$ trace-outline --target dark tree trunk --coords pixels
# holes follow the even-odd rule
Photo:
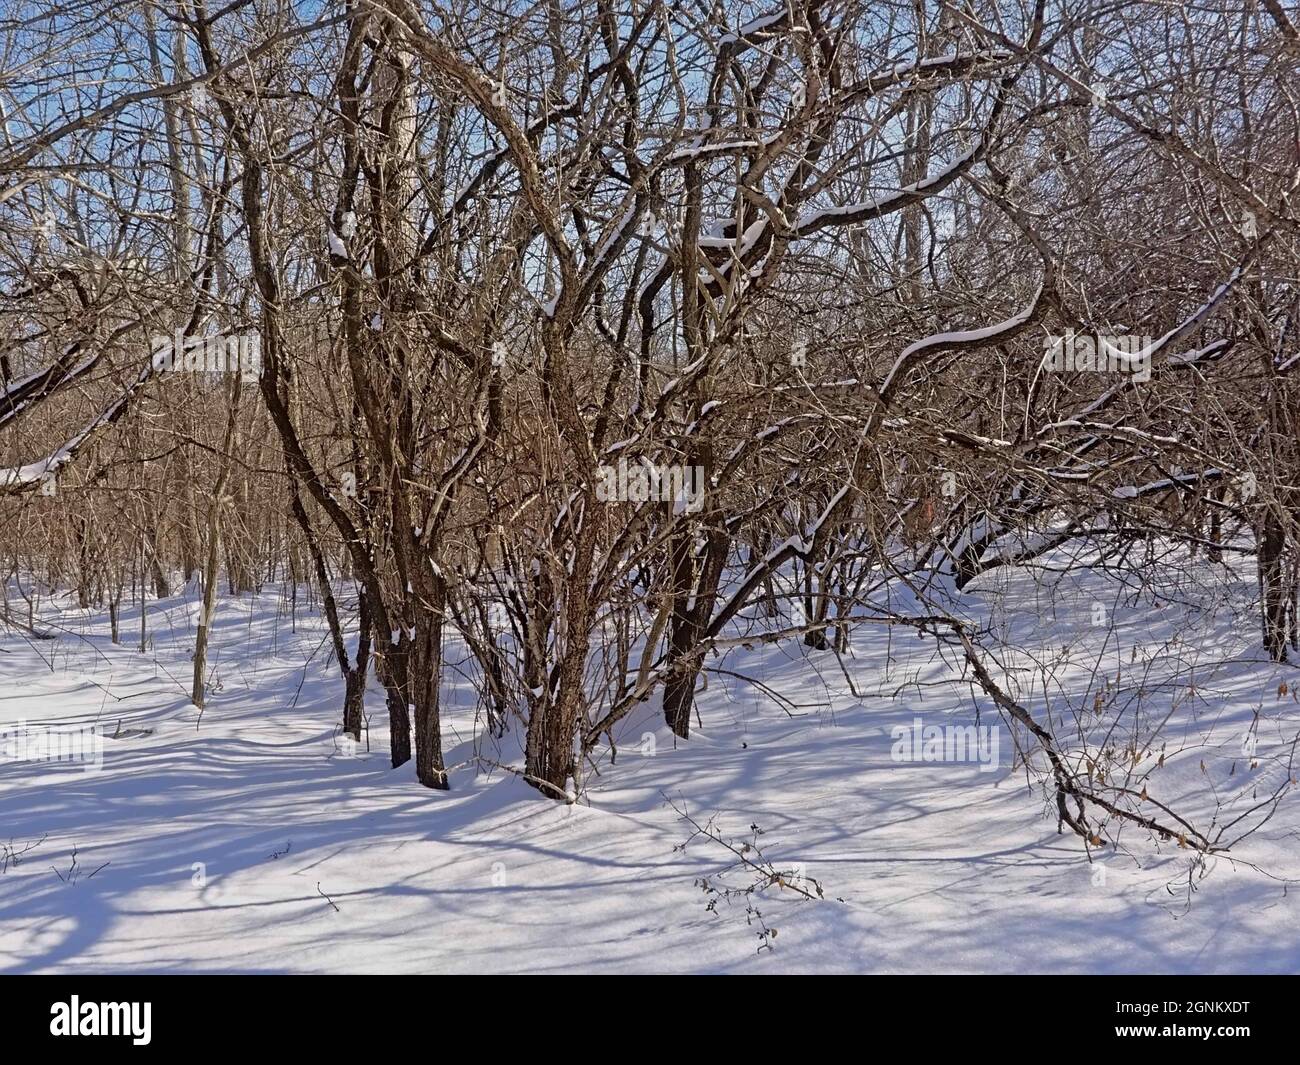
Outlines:
[[[699,663],[689,655],[697,640],[696,624],[689,604],[695,581],[693,548],[689,534],[679,528],[672,536],[670,561],[673,598],[669,632],[669,660],[674,666],[665,683],[663,705],[665,721],[675,736],[689,738],[690,718]]]
[[[391,765],[395,768],[404,764],[411,759],[411,748],[409,698],[409,667],[410,641],[407,633],[402,633],[397,644],[390,647],[387,653],[381,677],[385,685],[390,728]]]
[[[348,670],[345,676],[345,689],[343,723],[344,732],[359,742],[363,716],[366,673],[362,668]]]
[[[664,700],[665,721],[676,736],[688,738],[696,684],[703,665],[704,655],[700,645],[705,636],[717,598],[718,584],[731,548],[731,540],[715,512],[703,553],[697,560],[689,535],[683,531],[677,539],[673,564],[673,588],[687,591],[674,595],[669,634],[669,661],[674,665],[665,683]]]
[[[1257,557],[1261,599],[1263,644],[1273,661],[1282,662],[1287,660],[1288,613],[1291,591],[1287,586],[1284,562],[1285,534],[1280,520],[1271,508],[1265,511],[1258,535]]]
[[[440,728],[440,684],[442,661],[442,632],[444,620],[445,590],[441,581],[434,579],[432,600],[427,607],[419,607],[413,651],[409,661],[414,670],[409,678],[414,712],[416,768],[418,781],[428,787],[443,790],[448,789],[448,780],[443,759]]]
[[[826,620],[829,598],[826,592],[829,586],[832,563],[829,559],[826,564],[826,574],[818,575],[816,565],[810,561],[804,568],[805,584],[804,607],[805,625],[818,624]],[[817,650],[825,650],[829,649],[825,628],[810,628],[804,633],[803,642],[807,647]]]
[[[665,720],[672,732],[680,738],[689,738],[690,720],[691,711],[694,707],[694,692],[699,670],[699,661],[694,659],[681,659],[678,665],[678,670],[669,677],[665,684],[663,704]]]
[[[360,597],[358,624],[360,631],[355,664],[350,667],[345,666],[345,690],[343,726],[346,733],[359,742],[363,718],[365,690],[370,658],[371,626],[371,614],[366,596],[363,591]]]
[[[156,598],[161,599],[171,596],[169,584],[160,561],[157,534],[155,530],[150,530],[146,536],[146,550],[147,558]]]

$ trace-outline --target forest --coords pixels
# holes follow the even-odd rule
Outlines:
[[[1300,16],[1276,0],[737,0],[128,0],[0,1],[0,708],[0,971],[138,969],[751,971],[988,970],[1284,970],[1297,965],[1295,807],[1300,696]]]

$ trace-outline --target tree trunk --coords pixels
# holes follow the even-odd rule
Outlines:
[[[1287,619],[1290,589],[1286,586],[1284,560],[1285,537],[1281,521],[1271,507],[1265,510],[1261,529],[1258,534],[1258,570],[1261,598],[1263,644],[1273,661],[1283,662],[1287,660],[1288,623]]]
[[[415,748],[417,779],[427,787],[444,790],[449,786],[443,758],[440,725],[440,685],[442,658],[442,632],[444,620],[445,590],[442,581],[435,578],[433,584],[434,596],[428,607],[420,610],[416,626],[416,637],[411,661],[415,668],[411,681],[412,704],[414,708]]]
[[[382,663],[381,678],[386,688],[386,700],[389,713],[391,765],[395,768],[404,764],[411,759],[409,680],[410,639],[404,631],[396,644],[389,647]]]
[[[355,662],[350,668],[345,668],[345,689],[343,727],[345,732],[359,742],[363,719],[365,690],[370,658],[371,618],[368,601],[363,590],[360,597],[358,624],[359,628],[358,647]]]
[[[192,701],[200,710],[204,709],[204,678],[210,622],[215,610],[218,570],[221,553],[221,506],[231,468],[233,446],[235,441],[239,406],[240,384],[237,376],[232,382],[227,398],[228,414],[217,479],[213,487],[208,517],[208,547],[203,576],[203,599],[196,639],[192,691]]]
[[[220,546],[220,514],[219,503],[222,478],[218,478],[218,491],[213,501],[209,518],[209,545],[203,573],[203,597],[197,632],[193,664],[192,702],[201,710],[205,708],[204,695],[204,684],[210,620],[214,611],[217,583],[217,574]]]

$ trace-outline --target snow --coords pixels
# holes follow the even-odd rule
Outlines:
[[[719,40],[719,46],[728,46],[770,29],[783,21],[787,15],[787,10],[783,8],[769,14],[751,20],[740,27],[736,32],[724,34]]]
[[[743,679],[718,673],[700,699],[701,728],[678,744],[662,726],[657,697],[615,726],[619,752],[577,804],[554,803],[488,761],[519,764],[518,740],[475,737],[473,696],[450,676],[443,690],[450,792],[420,789],[412,766],[389,768],[382,691],[369,689],[370,733],[354,751],[337,736],[343,685],[317,650],[326,631],[322,621],[277,589],[222,601],[210,655],[221,682],[201,719],[186,694],[192,627],[184,597],[149,602],[150,653],[109,643],[107,617],[59,599],[39,620],[57,641],[0,631],[0,745],[55,724],[101,729],[102,767],[0,761],[0,843],[35,847],[0,876],[0,971],[466,972],[915,972],[1293,972],[1300,963],[1300,899],[1280,881],[1300,875],[1294,844],[1300,816],[1289,802],[1185,896],[1191,852],[1129,832],[1120,850],[1086,853],[1077,838],[1058,834],[1050,806],[1013,765],[1006,733],[999,765],[898,763],[891,756],[893,730],[924,721],[963,727],[977,723],[968,679],[926,639],[873,625],[856,630],[846,664],[856,695],[828,655],[811,653],[797,640],[727,650],[724,668],[755,679],[792,701],[789,713]],[[1091,605],[1116,603],[1115,586],[1093,574],[1066,576],[1049,568],[986,575],[962,602],[968,616],[1022,648],[1007,664],[1022,699],[1041,712],[1043,682],[1059,714],[1083,713],[1096,667],[1117,686],[1112,722],[1131,719],[1145,690],[1150,711],[1171,712],[1165,765],[1141,764],[1153,797],[1229,821],[1280,779],[1282,754],[1300,727],[1300,704],[1276,692],[1296,669],[1262,661],[1250,609],[1255,575],[1201,569],[1202,599],[1186,606],[1160,581],[1115,613],[1115,632],[1090,625]],[[826,900],[810,902],[774,887],[760,892],[764,917],[781,931],[772,951],[759,953],[741,903],[707,913],[696,878],[717,876],[729,860],[714,844],[690,836],[679,809],[739,840],[757,823],[766,856],[823,884]],[[1241,758],[1241,738],[1259,710],[1257,769]],[[139,614],[123,606],[124,639],[138,632]],[[74,847],[86,876],[64,883]]]
[[[862,222],[881,215],[916,196],[940,191],[983,151],[984,144],[982,136],[968,149],[940,170],[914,183],[875,199],[829,208],[822,208],[806,211],[800,216],[796,229],[798,236],[807,236],[828,225]]]
[[[700,143],[698,139],[689,146],[682,148],[668,155],[664,161],[665,165],[673,165],[693,161],[703,157],[719,154],[728,154],[763,148],[763,142],[753,139],[734,140],[705,145]]]
[[[55,473],[67,460],[69,452],[66,446],[39,461],[15,468],[0,469],[0,489],[12,489],[39,483]]]
[[[885,379],[880,389],[881,395],[888,395],[895,380],[916,356],[931,351],[937,352],[956,348],[976,346],[1006,334],[1013,333],[1031,319],[1037,308],[1042,292],[1041,285],[1025,309],[1008,319],[993,325],[970,330],[938,333],[912,343],[901,352]]]
[[[10,383],[7,388],[0,392],[0,400],[5,401],[5,409],[8,410],[13,404],[13,398],[22,394],[27,390],[37,381],[47,377],[50,373],[51,367],[46,366]],[[97,353],[84,360],[67,373],[70,378],[80,377],[100,359],[101,355]],[[70,350],[64,352],[59,361],[64,361],[71,352]]]
[[[58,448],[42,459],[16,468],[0,469],[0,491],[16,492],[32,486],[56,475],[59,468],[71,461],[83,445],[100,429],[111,421],[155,373],[155,360],[170,349],[170,345],[152,354],[153,358],[117,398]]]
[[[618,223],[608,227],[602,239],[592,255],[591,262],[587,268],[593,274],[597,273],[615,245],[633,226],[640,216],[636,202],[633,198],[627,205]],[[546,317],[553,317],[555,303],[553,299],[544,310]]]

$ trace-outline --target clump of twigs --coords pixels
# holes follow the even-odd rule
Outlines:
[[[71,855],[71,860],[69,868],[65,874],[55,867],[51,867],[61,881],[67,884],[75,884],[82,876],[84,869],[78,862],[78,848],[74,845]],[[88,880],[112,862],[106,861],[83,877]]]
[[[718,916],[718,902],[730,904],[745,903],[746,924],[754,929],[758,942],[757,953],[773,950],[778,928],[769,924],[758,904],[763,892],[773,887],[790,892],[802,900],[821,901],[826,898],[821,883],[805,874],[800,866],[780,867],[765,855],[760,844],[764,830],[754,823],[750,824],[748,837],[742,839],[727,837],[718,830],[712,817],[702,825],[686,809],[667,798],[668,804],[693,831],[684,842],[674,847],[675,852],[684,852],[691,843],[701,839],[710,841],[730,853],[734,860],[711,876],[697,877],[694,883],[706,897],[705,911]],[[737,872],[744,874],[742,882],[736,885],[727,881]]]
[[[48,835],[43,835],[39,840],[28,841],[22,844],[15,845],[12,838],[8,844],[0,843],[0,874],[7,873],[11,867],[16,867],[21,864],[27,854],[43,843]]]
[[[321,889],[320,882],[317,882],[316,889],[319,895],[326,900],[335,912],[342,912],[330,895],[326,893]]]

